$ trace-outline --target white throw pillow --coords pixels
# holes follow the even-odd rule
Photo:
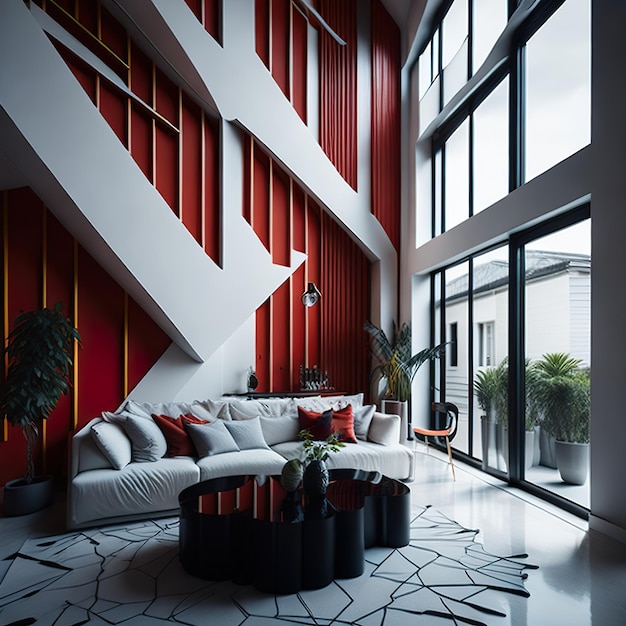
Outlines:
[[[298,438],[298,433],[300,429],[298,419],[288,415],[277,417],[261,417],[260,420],[261,427],[265,441],[270,446],[289,441],[296,441]]]
[[[234,452],[239,451],[239,447],[227,428],[224,420],[215,420],[214,422],[203,424],[186,424],[186,428],[192,440],[200,458],[228,452]]]
[[[103,421],[95,424],[91,427],[91,434],[97,446],[115,469],[120,470],[131,462],[132,455],[131,442],[120,425]]]
[[[232,420],[248,420],[257,417],[269,415],[269,409],[260,402],[255,400],[234,400],[229,403],[229,411]]]
[[[131,442],[132,456],[132,461],[139,462],[150,462],[158,460],[166,454],[167,450],[167,442],[161,430],[150,416],[146,418],[126,411],[118,413],[103,412],[102,415],[105,421],[120,424]]]
[[[240,450],[253,449],[270,449],[264,438],[259,417],[250,419],[225,421],[224,423],[230,433],[233,437]]]
[[[376,408],[375,405],[364,405],[363,407],[356,409],[353,406],[354,412],[354,430],[356,438],[365,441],[367,440],[368,433],[374,413]]]
[[[207,400],[197,401],[193,404],[199,405],[207,410],[213,420],[218,419],[227,420],[231,419],[229,408],[229,402],[219,400],[205,399]]]
[[[400,429],[400,416],[391,414],[386,414],[375,412],[372,419],[368,433],[368,440],[382,445],[391,445],[399,443]]]

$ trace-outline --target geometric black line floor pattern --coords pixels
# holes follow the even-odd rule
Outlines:
[[[476,538],[478,531],[465,528],[431,507],[413,507],[410,544],[400,549],[374,547],[367,550],[365,572],[359,578],[339,580],[322,589],[275,596],[257,591],[254,587],[237,585],[229,581],[210,582],[189,576],[178,561],[178,517],[73,532],[43,539],[28,539],[17,553],[10,556],[12,562],[0,586],[0,625],[62,626],[128,624],[135,626],[170,624],[237,626],[261,626],[266,624],[392,626],[451,624],[497,624],[504,616],[502,593],[529,597],[524,582],[531,565],[525,564],[526,555],[497,556],[486,552]]]

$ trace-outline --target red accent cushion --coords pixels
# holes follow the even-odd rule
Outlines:
[[[301,429],[307,429],[312,435],[315,440],[323,441],[329,437],[331,433],[332,410],[328,410],[322,413],[304,409],[298,405],[299,425]]]
[[[182,415],[176,418],[165,415],[152,414],[153,419],[162,431],[167,443],[167,448],[166,457],[181,456],[197,456],[197,452],[187,432],[184,427],[184,422],[195,423],[204,423],[206,421],[191,415]]]
[[[338,435],[339,440],[345,443],[357,443],[357,441],[354,430],[354,413],[352,405],[350,404],[341,409],[333,411],[331,426],[331,432],[339,434]]]

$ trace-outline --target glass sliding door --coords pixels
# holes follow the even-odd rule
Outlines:
[[[483,469],[487,471],[508,472],[508,305],[509,287],[508,246],[504,246],[473,258],[472,302],[473,362],[473,420],[475,449],[474,456],[481,458]]]
[[[525,392],[523,473],[525,480],[584,507],[589,508],[588,467],[590,407],[590,290],[591,286],[590,219],[584,220],[527,242],[522,246],[524,270],[522,282]]]

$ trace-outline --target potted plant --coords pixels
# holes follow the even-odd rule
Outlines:
[[[8,359],[6,378],[0,389],[0,413],[6,417],[10,424],[20,427],[26,440],[26,475],[21,479],[10,481],[5,485],[4,498],[4,511],[6,515],[18,515],[33,512],[50,504],[52,499],[52,477],[35,477],[34,451],[43,420],[48,418],[61,396],[69,391],[71,384],[69,374],[72,361],[74,341],[80,342],[80,335],[69,320],[62,314],[62,305],[59,301],[52,309],[48,308],[20,313],[16,318],[13,330],[9,334],[5,349]]]
[[[497,366],[484,369],[477,372],[474,382],[474,394],[480,409],[484,412],[481,418],[481,431],[483,446],[483,470],[488,466],[506,471],[508,460],[508,444],[507,440],[508,416],[508,359],[504,358]]]
[[[540,377],[536,362],[527,359],[525,365],[525,467],[527,469],[534,465],[538,465],[540,461],[540,421],[541,409],[539,401],[539,395],[537,391]]]
[[[564,482],[581,485],[586,482],[588,471],[588,453],[590,421],[590,379],[588,369],[580,369],[581,361],[572,357],[566,353],[548,353],[537,364],[539,374],[537,393],[543,416],[542,427],[554,438],[556,465]]]
[[[411,395],[412,383],[420,367],[426,362],[444,356],[446,343],[442,343],[432,348],[426,348],[412,355],[412,343],[411,328],[409,324],[405,323],[395,330],[393,342],[389,340],[383,330],[369,321],[364,324],[364,329],[369,333],[371,340],[371,350],[376,363],[371,373],[372,380],[376,380],[379,388],[378,402],[382,401],[382,407],[383,411],[400,415],[402,419],[402,427],[406,427],[408,439],[412,439],[412,430],[408,418],[407,403]],[[380,390],[381,381],[383,385]]]
[[[307,429],[302,429],[299,433],[299,438],[304,440],[303,448],[304,452],[302,483],[307,498],[306,509],[305,507],[307,517],[323,520],[326,516],[326,494],[329,482],[329,474],[325,462],[330,453],[337,452],[346,445],[340,441],[337,433],[333,433],[324,440],[316,440],[311,432]]]

